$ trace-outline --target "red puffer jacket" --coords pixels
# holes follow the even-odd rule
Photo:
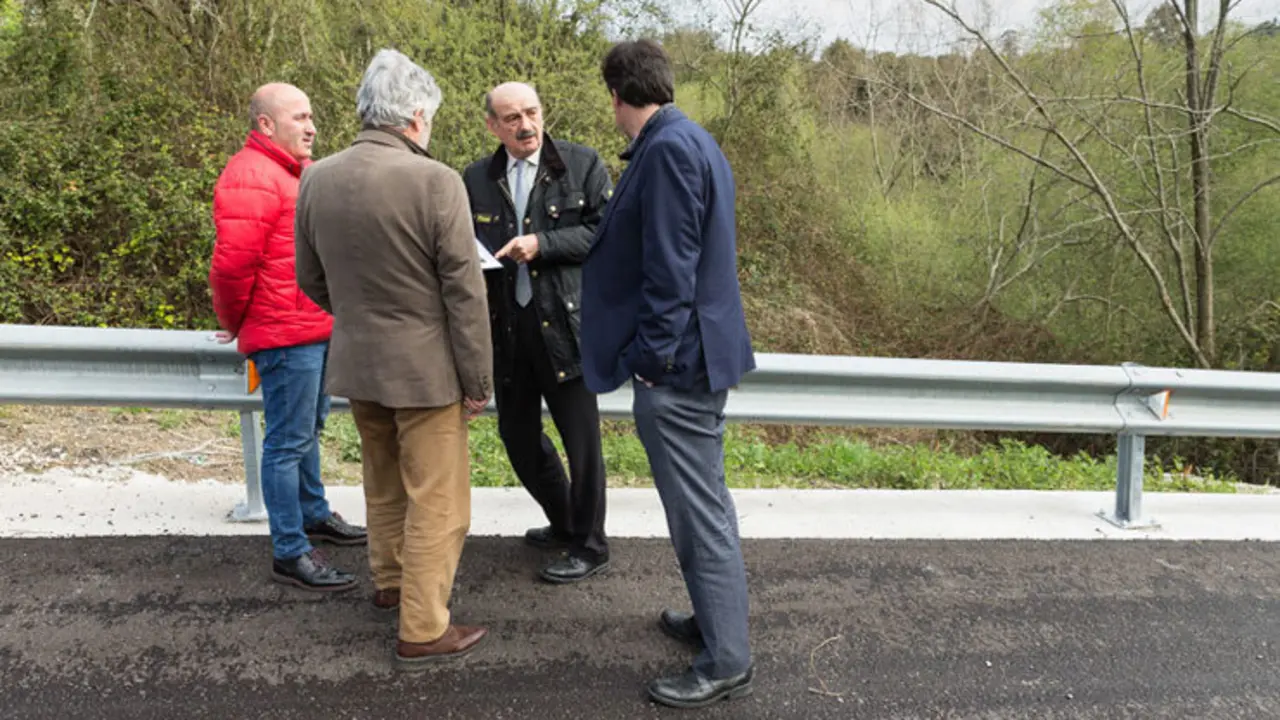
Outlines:
[[[237,336],[239,350],[244,356],[260,350],[320,342],[330,338],[334,318],[303,294],[296,283],[294,233],[295,207],[303,165],[259,132],[251,131],[242,150],[232,157],[217,181],[214,192],[213,217],[217,231],[209,279],[215,312],[223,329]]]

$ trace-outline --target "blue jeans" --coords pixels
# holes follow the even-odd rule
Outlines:
[[[264,350],[250,355],[260,374],[264,403],[265,431],[261,473],[263,495],[268,514],[274,557],[281,560],[293,559],[312,550],[304,528],[328,519],[332,514],[321,483],[319,436],[330,408],[330,398],[322,391],[328,342],[313,344]]]

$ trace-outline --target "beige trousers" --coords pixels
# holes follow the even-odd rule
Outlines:
[[[368,550],[373,582],[378,590],[400,588],[401,594],[399,639],[409,642],[429,642],[440,638],[450,625],[449,600],[456,571],[470,523],[470,462],[467,423],[460,403],[433,409],[390,409],[375,403],[353,400],[350,407],[361,438],[363,461],[363,482],[367,513]]]

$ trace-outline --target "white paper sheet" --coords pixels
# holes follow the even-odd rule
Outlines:
[[[476,244],[482,264],[482,270],[502,269],[502,263],[491,254],[480,240],[476,238]]]

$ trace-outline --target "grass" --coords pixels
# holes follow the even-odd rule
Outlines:
[[[736,488],[833,488],[1107,490],[1115,488],[1116,460],[1113,455],[1100,460],[1086,455],[1064,458],[1053,455],[1041,447],[1010,440],[969,453],[950,445],[915,444],[878,447],[840,433],[819,434],[800,445],[793,442],[771,443],[760,430],[731,424],[726,435],[725,459],[728,484]],[[611,486],[643,486],[651,483],[647,458],[630,422],[608,422],[603,433],[603,448]],[[486,487],[518,487],[492,417],[484,417],[471,423],[472,484]],[[1152,491],[1236,492],[1233,478],[1197,477],[1164,468],[1159,458],[1148,458],[1145,487]],[[350,415],[343,413],[331,416],[323,440],[343,463],[360,462],[359,438]],[[546,424],[547,432],[563,456],[563,446],[551,423]]]
[[[1098,458],[1083,453],[1070,457],[1056,456],[1042,447],[1009,439],[994,445],[978,443],[970,434],[903,431],[888,435],[815,428],[784,428],[729,424],[726,433],[725,454],[727,481],[734,488],[812,488],[1113,490],[1117,465],[1114,455]],[[225,481],[242,478],[236,446],[240,433],[238,414],[229,412],[108,408],[105,426],[90,409],[69,418],[16,408],[0,408],[0,432],[16,426],[46,442],[73,428],[98,428],[100,432],[65,440],[102,445],[96,450],[113,457],[161,450],[179,452],[217,442],[226,457],[214,475]],[[647,457],[631,422],[604,421],[602,442],[611,487],[640,487],[652,485]],[[361,481],[360,439],[350,413],[336,412],[330,415],[322,439],[322,470],[328,483],[355,485]],[[1232,493],[1253,491],[1255,487],[1237,484],[1236,478],[1189,469],[1176,457],[1168,464],[1149,454],[1144,487],[1153,491]],[[518,487],[492,416],[472,421],[470,442],[473,486]],[[545,421],[545,430],[563,456],[563,446],[552,423]],[[182,463],[159,471],[174,472]]]

